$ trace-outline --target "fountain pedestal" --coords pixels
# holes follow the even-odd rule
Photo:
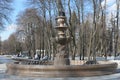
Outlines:
[[[64,58],[64,54],[56,54],[55,60],[54,61],[54,65],[57,66],[66,65],[70,65],[70,60],[68,58]]]
[[[67,28],[65,24],[66,18],[65,16],[58,16],[57,19],[58,26],[55,28],[58,32],[56,39],[57,45],[58,43],[57,48],[57,53],[55,58],[54,63],[55,66],[66,65],[70,65],[70,62],[68,52],[67,45],[70,40],[70,37],[66,36],[66,34],[65,34],[68,27]]]

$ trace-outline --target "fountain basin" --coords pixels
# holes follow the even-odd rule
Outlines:
[[[41,77],[79,77],[83,76],[81,77],[88,76],[95,76],[106,75],[110,74],[115,73],[117,67],[117,63],[107,63],[109,62],[102,64],[83,65],[65,65],[61,66],[47,65],[30,65],[16,64],[10,63],[12,64],[7,64],[7,71],[5,71],[9,74],[23,76]]]

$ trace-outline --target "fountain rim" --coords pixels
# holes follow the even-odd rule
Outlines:
[[[31,65],[15,64],[11,63],[7,64],[7,68],[6,73],[12,75],[24,76],[37,77],[44,77],[42,78],[49,77],[53,78],[62,77],[83,77],[94,76],[109,75],[115,73],[115,72],[117,68],[117,63],[113,62],[109,62],[111,63],[100,64],[88,65],[61,65],[63,66],[59,65],[60,66],[54,65]]]
[[[69,69],[67,70],[72,69],[89,69],[90,67],[90,69],[94,68],[92,69],[100,68],[104,67],[102,68],[107,67],[111,66],[109,65],[114,65],[110,68],[117,68],[118,64],[115,62],[110,62],[108,63],[103,64],[99,64],[85,65],[87,64],[83,65],[58,65],[60,66],[56,65],[34,65],[20,64],[8,63],[7,66],[12,65],[11,68],[13,67],[18,68],[22,68],[20,67],[24,68],[23,67],[27,69],[29,67],[30,68],[32,68],[35,69],[33,68],[38,69],[36,68],[47,69],[45,68],[50,69]]]

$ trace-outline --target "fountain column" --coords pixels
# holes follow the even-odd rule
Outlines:
[[[57,35],[56,39],[55,39],[58,45],[57,46],[57,53],[54,61],[54,65],[57,65],[55,66],[60,65],[70,65],[69,57],[68,52],[67,45],[70,40],[70,37],[69,36],[65,36],[67,35],[65,34],[68,27],[65,25],[66,17],[65,18],[65,13],[61,11],[61,12],[58,13],[62,14],[58,16],[57,19],[58,27],[57,25],[55,29],[57,30]]]

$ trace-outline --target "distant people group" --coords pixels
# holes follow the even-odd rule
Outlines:
[[[34,57],[35,60],[40,60],[40,55],[36,53]],[[41,60],[43,61],[48,60],[48,56],[44,56]]]

